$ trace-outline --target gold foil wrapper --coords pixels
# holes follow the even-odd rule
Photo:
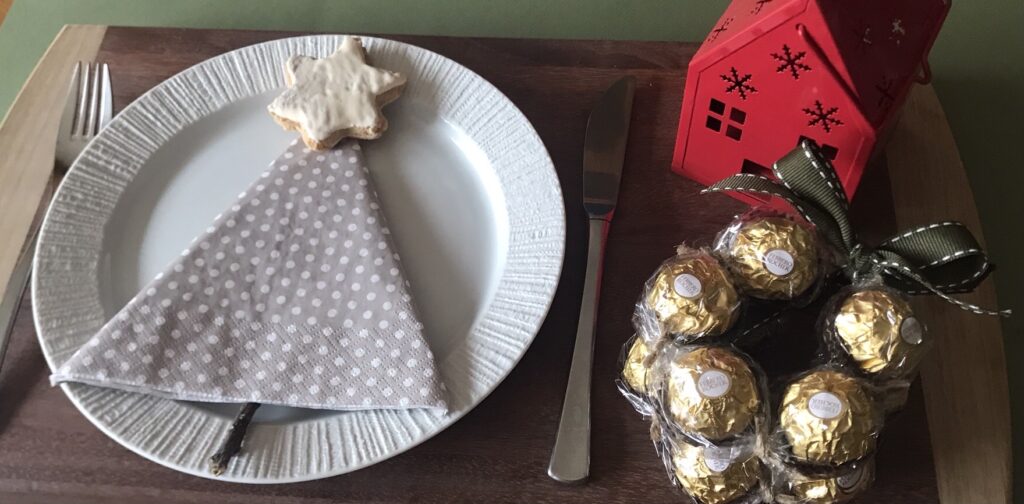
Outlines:
[[[663,264],[658,270],[646,296],[646,302],[668,333],[691,337],[719,335],[729,329],[738,317],[739,297],[725,271],[713,257],[706,253],[677,256]]]
[[[690,445],[681,442],[674,450],[672,458],[673,472],[684,490],[702,504],[725,504],[748,494],[758,486],[761,469],[760,461],[750,453],[736,457],[727,449]]]
[[[809,463],[836,466],[862,458],[873,453],[879,428],[879,416],[868,393],[857,379],[836,371],[823,370],[810,373],[787,386],[780,408],[779,423],[793,456],[798,460]]]
[[[751,296],[766,299],[790,299],[800,295],[815,283],[820,271],[818,243],[812,231],[794,221],[784,217],[760,217],[742,223],[731,239],[726,260],[734,273],[734,278],[738,288]]]
[[[634,337],[634,340],[628,352],[622,373],[622,377],[626,384],[634,391],[640,394],[647,395],[647,375],[650,369],[650,350],[644,339],[640,337]]]
[[[880,289],[855,291],[842,302],[833,321],[834,330],[843,348],[864,372],[884,375],[907,374],[914,370],[924,354],[925,347],[923,343],[924,329],[915,317],[909,304],[899,296]]]
[[[752,423],[760,405],[760,396],[756,378],[745,360],[730,350],[720,347],[702,347],[676,357],[669,365],[665,395],[670,416],[681,430],[692,435],[697,435],[709,440],[723,440],[741,433]]]
[[[833,474],[827,475],[806,475],[793,470],[787,490],[788,500],[805,504],[839,504],[851,501],[869,487],[874,478],[874,461],[872,457],[861,463],[840,470]]]

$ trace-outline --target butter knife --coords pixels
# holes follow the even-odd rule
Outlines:
[[[583,162],[584,176],[583,205],[589,217],[588,259],[581,306],[573,355],[558,433],[548,468],[549,477],[561,482],[576,483],[584,481],[589,475],[590,453],[590,397],[595,326],[605,241],[617,200],[628,134],[635,87],[635,78],[628,76],[617,81],[607,90],[591,113],[587,124]]]

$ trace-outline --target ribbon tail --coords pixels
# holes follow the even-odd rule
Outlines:
[[[934,286],[922,276],[914,271],[909,267],[900,263],[882,260],[877,263],[880,266],[894,272],[898,275],[909,278],[932,293],[953,304],[965,310],[976,314],[1007,317],[1012,314],[1012,310],[1008,309],[1002,310],[990,310],[971,303],[964,302],[954,298]]]

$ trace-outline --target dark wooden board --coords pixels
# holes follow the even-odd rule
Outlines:
[[[28,300],[23,306],[0,382],[0,502],[208,502],[212,503],[377,502],[459,503],[464,502],[680,502],[650,444],[646,424],[617,393],[613,384],[621,343],[631,334],[630,313],[643,281],[680,241],[704,246],[744,206],[722,195],[698,196],[699,185],[668,172],[687,63],[697,46],[683,43],[532,40],[392,36],[450,57],[480,74],[508,95],[534,124],[555,162],[565,195],[568,220],[567,253],[562,279],[551,311],[538,337],[517,368],[481,405],[446,431],[407,453],[347,475],[313,482],[268,486],[238,485],[188,476],[149,462],[110,440],[80,415],[60,390],[48,387],[48,370],[37,345]],[[544,474],[558,421],[570,361],[585,260],[585,217],[580,206],[583,133],[589,109],[607,86],[626,73],[637,76],[638,84],[619,209],[609,235],[595,353],[593,404],[592,479],[583,486],[562,486]],[[109,27],[97,59],[111,64],[117,110],[164,79],[200,61],[232,49],[295,33]],[[859,502],[938,502],[935,474],[921,394],[915,386],[906,410],[889,421],[878,456],[878,482]],[[875,166],[861,187],[855,211],[867,234],[882,234],[893,218],[885,163]],[[787,352],[782,343],[766,352]]]

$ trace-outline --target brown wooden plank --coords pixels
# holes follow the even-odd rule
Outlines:
[[[646,425],[617,394],[612,384],[621,343],[630,333],[629,316],[643,280],[679,241],[705,245],[742,205],[721,195],[697,197],[698,185],[668,172],[686,65],[696,45],[672,43],[526,40],[393,36],[446,55],[481,74],[508,95],[535,125],[557,166],[569,209],[567,255],[563,276],[551,312],[533,346],[510,377],[473,412],[434,439],[398,457],[348,475],[315,482],[265,487],[230,484],[183,475],[144,460],[115,444],[82,418],[58,389],[49,388],[27,307],[21,312],[8,366],[0,377],[0,454],[0,500],[23,502],[189,502],[200,500],[211,502],[678,502],[647,440]],[[585,240],[584,216],[579,205],[583,133],[589,108],[608,84],[627,72],[637,76],[638,87],[619,210],[609,238],[595,358],[593,468],[589,484],[569,488],[549,480],[544,471],[554,437],[569,361],[582,281]],[[201,60],[238,47],[293,34],[272,32],[127,28],[109,28],[98,57],[111,65],[117,109],[165,78]],[[938,496],[922,396],[916,387],[904,412],[890,420],[878,457],[879,481],[862,502],[937,502]],[[856,218],[875,236],[891,231],[896,211],[890,204],[890,183],[883,166],[870,171],[859,193]],[[768,359],[785,360],[788,345],[766,342],[760,350]]]
[[[1012,456],[1009,396],[1006,365],[1000,323],[996,317],[973,315],[936,298],[920,298],[914,306],[929,324],[937,343],[921,370],[940,492],[945,503],[1012,503]],[[887,149],[895,203],[901,210],[896,216],[901,229],[944,220],[961,220],[981,239],[981,227],[972,193],[953,137],[935,92],[930,88],[915,87],[905,106],[904,115]],[[996,307],[995,283],[990,280],[963,300],[987,307]]]

